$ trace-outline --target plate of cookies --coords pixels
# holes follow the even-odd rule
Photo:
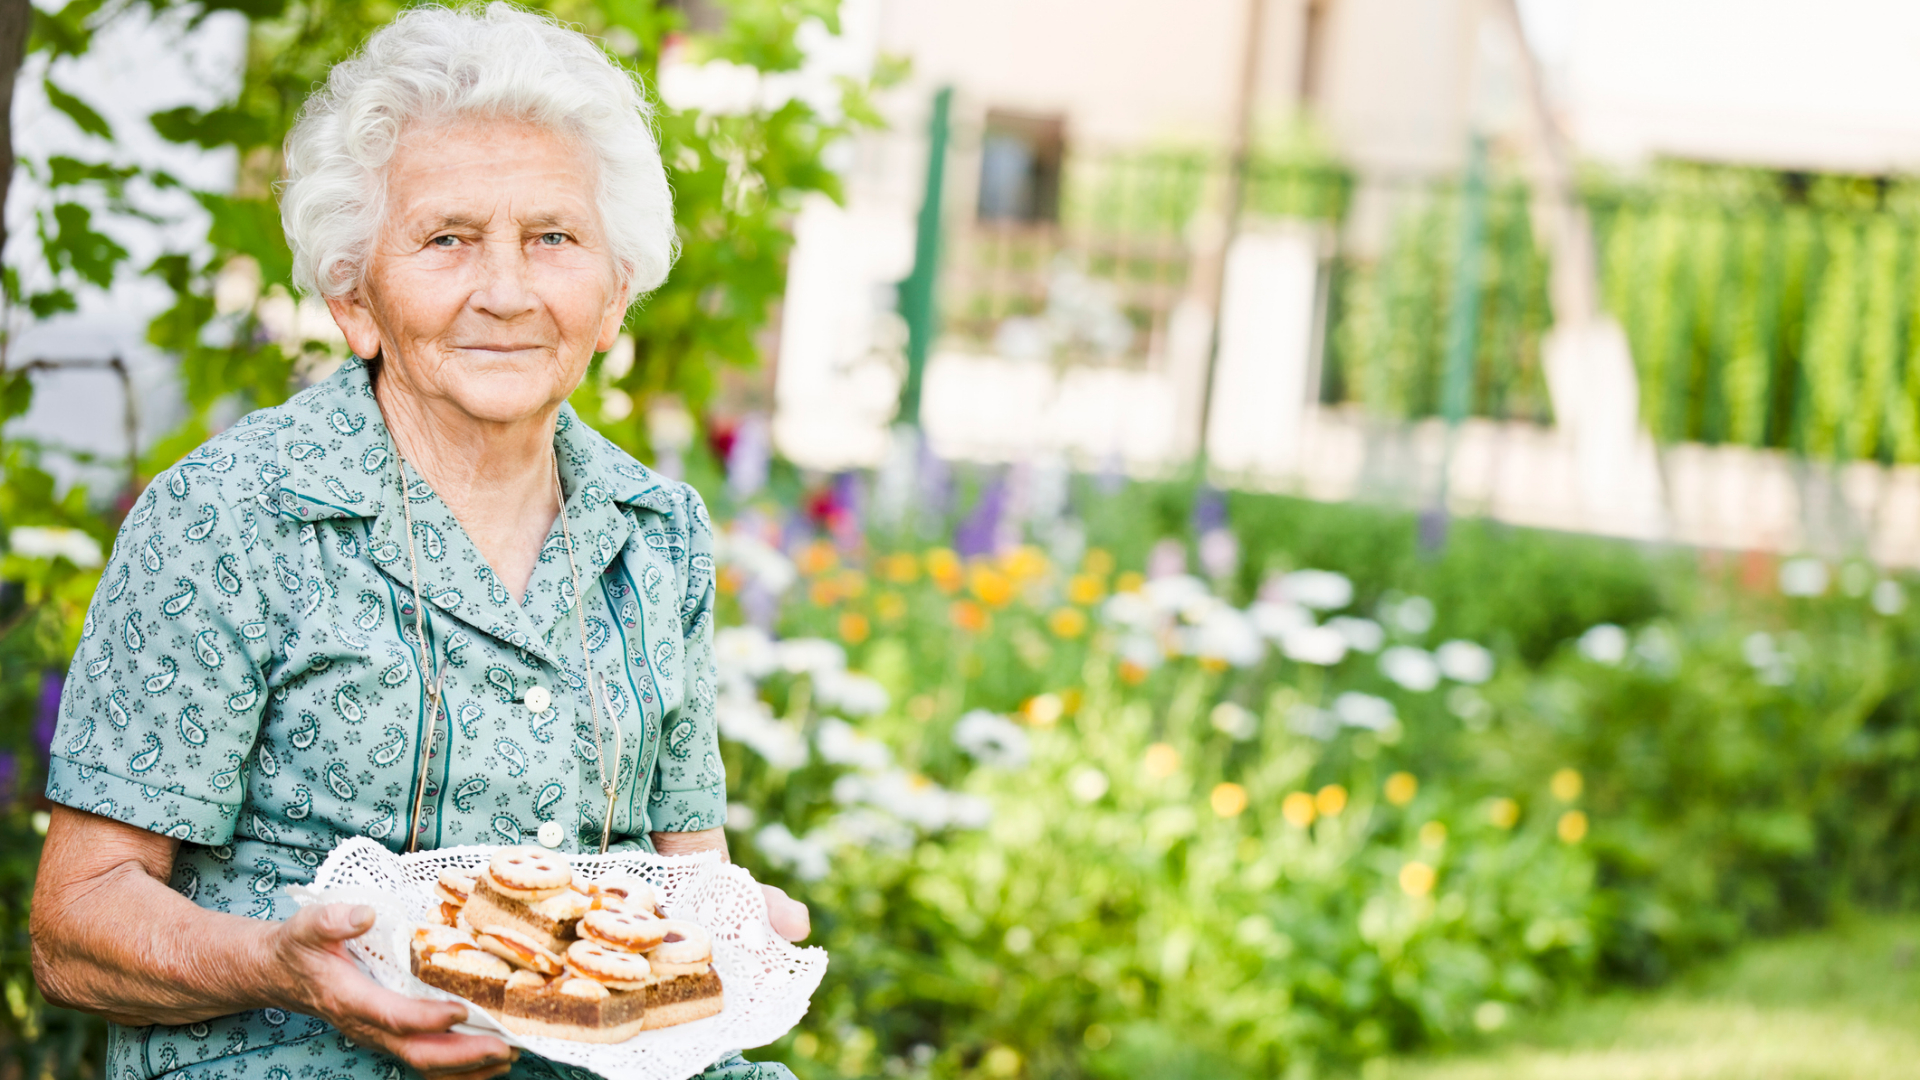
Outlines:
[[[787,943],[769,925],[762,891],[744,869],[721,861],[716,853],[670,857],[635,851],[580,857],[533,847],[463,847],[401,855],[363,837],[341,843],[320,867],[312,885],[289,889],[297,903],[369,904],[378,915],[375,928],[349,946],[377,983],[410,996],[463,1000],[470,1018],[455,1030],[491,1034],[553,1061],[582,1066],[610,1080],[684,1080],[730,1052],[769,1044],[797,1025],[825,972],[826,952]]]

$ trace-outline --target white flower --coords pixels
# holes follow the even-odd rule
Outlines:
[[[1136,632],[1127,635],[1117,644],[1116,651],[1121,660],[1132,663],[1144,669],[1150,670],[1158,666],[1164,658],[1164,652],[1158,640],[1148,634]]]
[[[21,557],[51,559],[62,556],[78,567],[88,568],[100,566],[103,561],[101,547],[91,536],[77,529],[61,527],[21,526],[11,529],[8,535],[8,544],[12,553]]]
[[[800,638],[781,641],[777,647],[780,667],[790,674],[806,674],[818,677],[825,673],[837,673],[845,669],[845,651],[839,644],[819,638]]]
[[[1351,650],[1366,653],[1376,653],[1385,642],[1385,633],[1380,624],[1371,619],[1348,616],[1336,616],[1328,621],[1327,625],[1340,633]]]
[[[738,568],[757,586],[776,596],[785,592],[798,579],[797,569],[789,558],[757,537],[745,531],[717,532],[714,537],[716,562]]]
[[[848,716],[871,716],[884,712],[890,701],[888,691],[876,680],[861,674],[842,671],[824,671],[815,677],[815,698],[824,706],[837,709]]]
[[[1435,658],[1442,674],[1452,681],[1477,685],[1487,682],[1493,675],[1495,664],[1493,654],[1487,649],[1475,643],[1462,640],[1449,640],[1435,650]]]
[[[1673,632],[1661,625],[1651,625],[1642,629],[1635,644],[1634,655],[1640,662],[1658,673],[1671,675],[1678,668],[1680,661],[1680,646]]]
[[[1298,604],[1265,600],[1257,600],[1249,607],[1248,613],[1258,631],[1277,642],[1291,632],[1311,628],[1315,625],[1312,613]]]
[[[1892,616],[1900,614],[1904,609],[1906,602],[1903,588],[1894,580],[1882,580],[1872,587],[1870,602],[1874,610],[1883,616]]]
[[[1590,628],[1579,638],[1577,648],[1581,655],[1590,661],[1610,666],[1617,665],[1625,659],[1629,644],[1628,634],[1618,625],[1603,622]]]
[[[1386,618],[1401,632],[1415,636],[1422,635],[1431,629],[1437,614],[1431,601],[1423,597],[1412,596],[1391,605],[1386,612]]]
[[[1764,685],[1777,687],[1791,684],[1794,679],[1794,661],[1793,656],[1778,647],[1771,635],[1764,632],[1754,632],[1743,641],[1742,653],[1747,662],[1756,672],[1759,681]]]
[[[1417,692],[1431,691],[1439,683],[1441,668],[1431,654],[1420,648],[1402,645],[1387,649],[1381,656],[1379,662],[1380,670],[1392,681],[1404,689]]]
[[[1142,587],[1141,594],[1156,611],[1169,615],[1202,612],[1218,602],[1210,593],[1206,584],[1196,577],[1184,573],[1151,579]]]
[[[1084,803],[1096,802],[1106,794],[1110,786],[1109,779],[1103,771],[1091,765],[1080,765],[1073,770],[1068,779],[1068,788],[1073,797]]]
[[[854,767],[872,771],[884,770],[892,765],[892,753],[885,744],[863,735],[844,720],[830,717],[821,721],[815,736],[815,745],[822,759],[828,763]]]
[[[1229,577],[1237,568],[1239,560],[1239,544],[1233,532],[1225,528],[1215,528],[1201,536],[1198,545],[1199,562],[1210,576],[1217,579]]]
[[[1306,569],[1286,574],[1278,581],[1278,597],[1311,609],[1323,611],[1341,609],[1351,603],[1353,594],[1352,582],[1344,575],[1329,571]]]
[[[1207,614],[1192,633],[1191,653],[1201,658],[1217,660],[1239,667],[1251,666],[1259,662],[1265,654],[1265,644],[1249,617],[1223,603]]]
[[[1295,704],[1288,712],[1286,720],[1289,729],[1299,734],[1325,741],[1332,738],[1339,729],[1339,718],[1333,713],[1308,704]]]
[[[808,759],[807,745],[800,733],[787,724],[773,718],[770,707],[759,699],[737,694],[723,694],[716,703],[715,712],[717,725],[723,737],[746,746],[778,769],[794,769],[804,766]]]
[[[739,689],[749,689],[777,669],[780,660],[773,638],[757,627],[741,626],[721,629],[714,636],[714,654],[715,664],[722,684]]]
[[[1288,658],[1301,663],[1323,666],[1330,666],[1339,663],[1345,656],[1348,646],[1345,637],[1336,629],[1322,626],[1303,628],[1289,633],[1281,640],[1281,650]]]
[[[1806,597],[1819,596],[1826,592],[1829,582],[1829,572],[1826,564],[1817,558],[1803,557],[1785,561],[1779,569],[1779,583],[1781,592],[1786,596]]]
[[[864,803],[883,810],[926,831],[933,832],[951,827],[981,828],[991,819],[991,807],[984,800],[948,791],[922,776],[893,769],[879,774],[846,774],[836,780],[832,789],[833,800],[842,805]]]
[[[869,808],[856,808],[840,813],[826,823],[821,830],[839,844],[899,851],[911,848],[915,839],[912,829],[894,817]]]
[[[1393,726],[1397,721],[1395,709],[1392,703],[1383,698],[1363,693],[1350,691],[1340,694],[1334,701],[1333,712],[1344,725],[1375,731],[1383,731]]]
[[[1109,598],[1103,609],[1104,615],[1107,620],[1123,627],[1142,631],[1151,630],[1162,621],[1159,614],[1144,595],[1136,593],[1118,593]]]
[[[1221,702],[1210,712],[1210,722],[1215,729],[1238,741],[1245,741],[1254,737],[1258,728],[1258,719],[1252,711],[1234,702]]]
[[[757,845],[770,862],[779,867],[790,870],[803,881],[817,881],[825,877],[830,869],[830,853],[825,845],[811,838],[796,837],[783,823],[775,822],[763,827],[755,837]]]
[[[737,802],[728,802],[726,826],[729,830],[739,831],[750,831],[757,822],[757,812],[748,804]]]
[[[1025,731],[1004,716],[982,709],[975,709],[963,715],[953,728],[953,739],[962,750],[983,764],[1011,768],[1024,766],[1029,758],[1029,741]]]

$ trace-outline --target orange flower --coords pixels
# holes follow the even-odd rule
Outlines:
[[[991,607],[1001,607],[1013,600],[1014,590],[1013,583],[1002,573],[983,563],[975,566],[969,576],[969,589],[976,597]]]
[[[716,585],[718,592],[722,595],[733,595],[737,593],[742,585],[744,575],[736,566],[725,566],[717,576]]]
[[[1086,631],[1088,623],[1086,615],[1077,608],[1063,607],[1056,610],[1048,616],[1047,623],[1050,630],[1057,636],[1064,639],[1076,639]]]
[[[874,605],[876,613],[883,622],[894,623],[904,618],[908,612],[907,602],[900,594],[888,591],[881,593],[876,597]]]
[[[1114,566],[1114,560],[1111,554],[1102,548],[1094,547],[1087,551],[1082,560],[1082,570],[1087,574],[1103,577],[1111,573]]]
[[[985,630],[989,621],[988,613],[980,605],[968,600],[958,600],[951,605],[950,614],[953,623],[961,629],[970,633],[977,633]]]
[[[834,581],[830,579],[821,579],[813,582],[809,587],[808,594],[810,602],[819,607],[830,607],[837,603],[840,598]]]
[[[869,637],[871,627],[867,617],[857,612],[845,612],[840,617],[838,623],[839,637],[849,645],[859,645]]]
[[[1224,782],[1215,787],[1210,796],[1210,805],[1218,817],[1229,818],[1237,816],[1245,810],[1248,804],[1248,794],[1242,785],[1230,782]]]
[[[1180,755],[1172,745],[1164,742],[1153,743],[1147,750],[1143,763],[1146,774],[1152,779],[1163,779],[1173,774],[1179,767]]]
[[[837,553],[830,543],[820,540],[815,540],[802,551],[798,560],[799,568],[804,575],[811,576],[822,574],[835,568],[839,561]]]
[[[1392,805],[1403,807],[1412,802],[1418,791],[1418,780],[1410,773],[1402,771],[1391,775],[1385,783],[1385,796]]]
[[[1052,726],[1064,715],[1065,707],[1059,695],[1048,693],[1029,698],[1022,706],[1022,712],[1027,722],[1035,726],[1044,727]]]
[[[1297,828],[1305,829],[1312,824],[1318,814],[1313,796],[1303,791],[1295,791],[1286,796],[1282,804],[1282,813],[1287,822]]]
[[[1123,660],[1118,667],[1118,673],[1121,680],[1128,685],[1138,685],[1146,680],[1149,674],[1148,669],[1142,665],[1130,660]]]
[[[1315,808],[1321,816],[1330,817],[1339,815],[1344,809],[1348,800],[1348,794],[1345,788],[1338,784],[1329,784],[1320,789],[1314,796]]]
[[[958,557],[951,549],[937,548],[929,551],[924,558],[927,571],[937,588],[949,594],[958,590],[962,583],[962,567]]]
[[[1069,579],[1066,591],[1067,597],[1072,603],[1089,606],[1099,602],[1105,595],[1105,587],[1101,579],[1089,574],[1076,574]]]
[[[900,552],[885,557],[882,563],[882,571],[887,580],[897,584],[909,584],[917,579],[919,572],[919,562],[911,552]]]

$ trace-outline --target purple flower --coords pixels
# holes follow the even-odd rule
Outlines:
[[[0,812],[4,812],[12,808],[16,800],[20,779],[18,758],[12,750],[0,750]]]
[[[1006,496],[1004,479],[997,476],[984,487],[974,508],[955,531],[954,548],[964,559],[993,553],[996,547]]]
[[[47,668],[43,672],[32,732],[33,743],[41,761],[47,760],[57,727],[59,710],[64,684],[64,675],[58,668]]]
[[[728,487],[736,499],[745,500],[758,493],[767,483],[771,454],[771,441],[769,428],[765,415],[756,412],[747,414],[740,422],[727,453],[726,466]]]

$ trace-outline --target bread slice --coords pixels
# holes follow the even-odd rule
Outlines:
[[[424,983],[454,994],[494,1013],[501,1009],[511,969],[505,962],[480,949],[470,940],[446,945],[416,937],[410,948],[411,972]]]
[[[646,996],[645,1030],[650,1030],[672,1026],[718,1014],[724,1007],[722,983],[710,964],[686,965],[656,964],[654,974],[640,993]]]
[[[482,871],[462,912],[468,924],[475,927],[504,926],[525,933],[550,951],[562,955],[576,938],[575,927],[580,916],[591,908],[591,899],[570,889],[554,897],[530,903],[507,896],[492,887],[489,875]]]
[[[623,1042],[648,1027],[646,993],[608,990],[593,983],[602,993],[591,997],[576,996],[561,989],[567,982],[586,983],[585,979],[561,977],[536,987],[531,980],[518,980],[506,990],[500,1017],[501,1024],[517,1034],[546,1036],[602,1044]]]

